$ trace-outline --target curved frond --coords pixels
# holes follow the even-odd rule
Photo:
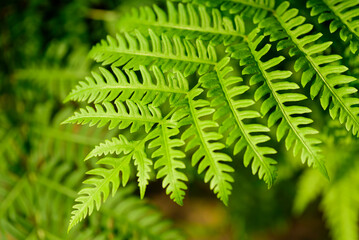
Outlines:
[[[114,153],[118,155],[122,153],[127,154],[132,151],[135,147],[135,144],[127,140],[123,135],[119,135],[118,137],[114,137],[110,140],[106,140],[105,142],[98,145],[86,156],[85,160],[87,160],[93,157],[99,157],[103,155],[114,154]]]
[[[159,122],[162,120],[161,113],[159,109],[153,106],[149,105],[143,105],[139,103],[135,103],[131,100],[127,100],[126,102],[115,101],[114,105],[109,102],[104,102],[103,105],[95,104],[95,108],[88,106],[84,109],[81,109],[72,116],[67,119],[62,123],[68,123],[89,124],[89,126],[97,125],[97,127],[101,127],[109,123],[109,129],[112,129],[116,127],[123,129],[131,126],[131,132],[137,131],[140,127],[144,125],[147,133],[154,124]],[[126,107],[128,107],[128,111]]]
[[[132,9],[132,12],[121,18],[119,24],[118,23],[120,29],[132,30],[134,28],[150,28],[159,33],[165,32],[168,35],[177,35],[185,37],[188,39],[200,39],[210,41],[211,44],[217,45],[222,43],[226,45],[244,37],[245,27],[243,20],[238,15],[234,17],[234,20],[226,16],[223,16],[220,10],[216,8],[207,8],[202,5],[197,5],[189,3],[185,4],[180,3],[175,5],[175,4],[167,0],[167,12],[154,4],[152,8],[147,6]],[[131,22],[130,26],[126,23]]]
[[[307,162],[309,166],[313,166],[318,169],[328,178],[328,174],[321,156],[319,154],[320,148],[317,146],[321,141],[310,136],[319,133],[308,125],[314,121],[302,115],[311,112],[309,108],[296,104],[300,101],[307,98],[302,94],[293,92],[292,91],[300,88],[296,83],[286,80],[293,74],[289,71],[277,70],[270,70],[277,67],[284,60],[283,56],[276,57],[264,62],[261,59],[267,54],[271,47],[271,44],[266,44],[258,50],[257,49],[265,37],[259,34],[260,29],[255,29],[248,35],[248,42],[229,48],[229,52],[233,50],[232,57],[240,59],[240,64],[245,66],[242,73],[253,75],[250,80],[250,84],[254,84],[261,83],[262,85],[255,91],[255,100],[264,99],[261,108],[261,113],[268,116],[268,126],[271,127],[279,122],[277,129],[277,138],[279,142],[286,135],[285,142],[288,150],[293,147],[294,156],[301,152],[301,159],[303,163]]]
[[[209,129],[218,127],[217,123],[211,120],[203,119],[211,115],[215,110],[209,107],[209,102],[203,99],[195,100],[194,98],[198,96],[203,90],[198,88],[192,90],[188,95],[188,102],[186,106],[176,112],[173,118],[180,121],[180,126],[189,125],[191,126],[182,133],[181,139],[187,143],[186,147],[186,151],[198,147],[192,157],[192,165],[194,166],[198,164],[198,173],[205,172],[204,182],[210,182],[210,187],[220,200],[227,205],[229,196],[231,192],[233,179],[229,173],[235,171],[225,162],[231,162],[232,160],[228,155],[220,151],[226,146],[218,141],[222,138],[222,135]]]
[[[270,29],[267,31],[272,34],[271,41],[279,41],[277,47],[279,51],[285,48],[290,48],[290,55],[298,57],[294,66],[296,71],[303,70],[301,83],[304,87],[310,82],[310,91],[312,99],[320,94],[320,101],[323,109],[329,108],[329,113],[333,119],[338,118],[341,123],[345,125],[346,129],[354,134],[359,136],[359,107],[356,106],[359,104],[359,98],[352,95],[358,91],[356,88],[348,86],[348,84],[358,80],[356,78],[343,74],[349,69],[337,62],[342,57],[338,55],[326,55],[322,53],[328,49],[332,42],[317,43],[317,41],[322,35],[321,33],[313,34],[308,33],[314,28],[312,24],[304,24],[305,18],[298,15],[298,9],[289,9],[289,2],[284,2],[276,9],[276,19],[263,21],[263,25]]]
[[[234,69],[228,65],[230,58],[226,57],[217,64],[216,68],[216,72],[209,73],[201,77],[200,81],[204,87],[209,89],[208,96],[213,98],[210,106],[218,108],[214,116],[215,121],[223,120],[218,132],[229,132],[226,141],[227,145],[234,145],[234,155],[245,149],[244,159],[243,160],[246,167],[252,162],[252,171],[254,175],[258,172],[259,179],[263,178],[269,187],[274,183],[276,176],[276,170],[274,166],[277,161],[265,155],[277,153],[273,148],[259,145],[267,142],[270,138],[263,134],[270,129],[260,124],[244,122],[250,120],[260,117],[259,113],[253,110],[246,109],[254,104],[254,101],[250,99],[238,98],[250,88],[241,82],[244,80],[240,77],[228,76]]]
[[[311,8],[311,16],[318,16],[318,21],[320,24],[327,21],[331,21],[329,27],[331,33],[338,31],[340,31],[340,38],[345,42],[350,42],[350,49],[353,54],[357,53],[359,48],[359,2],[354,0],[309,0],[307,3],[307,7]]]
[[[187,166],[179,159],[184,159],[185,155],[179,148],[184,145],[183,141],[175,137],[179,132],[177,124],[171,121],[165,121],[154,130],[151,134],[153,139],[149,144],[149,148],[158,148],[152,153],[152,158],[160,157],[155,161],[154,168],[158,170],[156,178],[163,178],[163,182],[162,184],[163,188],[166,188],[166,193],[170,195],[170,198],[174,200],[177,204],[181,205],[183,204],[183,200],[187,187],[185,183],[188,179],[184,173],[179,171],[179,169],[183,169]]]
[[[112,167],[110,169],[104,168],[96,168],[91,170],[86,173],[96,177],[92,177],[84,181],[84,185],[85,184],[92,186],[81,189],[79,193],[80,196],[74,200],[78,203],[74,205],[70,222],[68,229],[68,231],[88,215],[91,215],[96,205],[98,211],[101,205],[109,196],[111,191],[113,196],[119,187],[121,182],[124,187],[127,183],[130,176],[130,165],[129,165],[132,155],[127,155],[120,158],[106,157],[99,160],[96,164],[102,164],[107,165]],[[119,176],[121,172],[121,179]]]
[[[92,73],[93,77],[86,78],[86,82],[84,81],[80,82],[71,92],[64,101],[74,100],[72,101],[84,101],[97,103],[116,100],[123,101],[130,99],[136,102],[140,102],[144,104],[152,103],[154,106],[158,106],[162,103],[169,97],[172,103],[178,96],[178,94],[186,94],[188,87],[187,80],[181,75],[167,74],[167,77],[157,66],[153,65],[150,72],[145,66],[140,65],[139,67],[141,78],[137,76],[135,71],[127,69],[123,71],[115,67],[112,68],[112,73],[104,68],[100,68],[101,75],[94,72]]]
[[[102,63],[104,65],[113,64],[113,66],[122,66],[127,69],[134,68],[135,70],[139,68],[139,65],[144,65],[146,66],[154,64],[160,66],[163,71],[176,70],[183,72],[185,76],[198,72],[200,75],[205,73],[216,63],[217,59],[215,50],[212,45],[205,45],[202,41],[197,39],[194,46],[189,40],[183,39],[176,35],[170,38],[165,34],[159,36],[149,29],[149,37],[144,36],[140,31],[136,30],[134,36],[127,32],[116,35],[116,39],[110,36],[107,37],[107,41],[103,40],[90,50],[90,56],[95,60]]]

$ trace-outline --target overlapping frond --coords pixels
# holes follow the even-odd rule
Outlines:
[[[126,33],[116,34],[116,39],[110,36],[107,37],[107,41],[103,40],[90,50],[90,56],[95,60],[105,65],[112,64],[117,67],[122,66],[126,69],[134,68],[135,70],[139,68],[139,65],[144,65],[146,66],[154,64],[159,66],[164,71],[168,71],[174,69],[182,72],[186,76],[190,75],[196,72],[203,74],[210,70],[217,60],[215,49],[212,45],[207,45],[201,40],[197,39],[195,44],[188,40],[175,35],[170,37],[163,33],[160,38],[156,33],[149,29],[149,37],[143,35],[140,31],[136,30],[134,34]]]
[[[352,53],[357,53],[359,48],[359,2],[354,0],[309,0],[306,7],[311,8],[311,16],[318,16],[318,22],[321,23],[328,21],[330,21],[329,28],[331,33],[338,31],[341,39],[345,42],[350,42],[349,46]]]
[[[357,93],[357,89],[347,85],[357,80],[356,78],[343,74],[349,69],[337,62],[342,57],[338,55],[329,55],[322,53],[328,49],[332,42],[317,43],[323,34],[319,33],[313,34],[310,33],[313,28],[312,24],[304,24],[305,18],[298,15],[298,9],[289,9],[289,3],[284,1],[276,10],[276,19],[266,19],[261,25],[267,27],[273,41],[279,41],[276,49],[281,50],[286,48],[290,48],[290,55],[298,57],[294,66],[296,71],[303,70],[301,82],[304,87],[309,83],[311,97],[314,98],[319,95],[320,101],[323,109],[329,108],[329,113],[333,119],[338,118],[341,123],[345,125],[346,129],[355,135],[359,134],[359,99],[359,98],[352,94]]]
[[[149,131],[154,124],[159,122],[162,120],[161,113],[159,109],[151,105],[145,105],[138,103],[136,103],[131,100],[126,100],[126,102],[115,101],[115,103],[105,102],[101,105],[99,104],[95,104],[95,108],[88,106],[84,109],[81,109],[72,116],[67,119],[62,123],[68,123],[89,124],[89,126],[97,125],[97,127],[101,127],[109,123],[108,129],[112,129],[118,127],[119,129],[123,129],[131,126],[131,131],[133,132],[137,131],[140,127],[144,125],[147,132]]]
[[[150,28],[159,33],[166,32],[167,35],[177,35],[185,37],[188,39],[199,39],[206,40],[215,45],[222,44],[227,45],[235,41],[244,37],[245,25],[241,17],[237,15],[233,20],[229,17],[223,16],[220,10],[216,8],[206,8],[205,6],[188,3],[189,4],[175,4],[167,0],[167,12],[156,5],[153,5],[153,8],[147,6],[133,9],[132,12],[121,18],[119,24],[118,23],[120,29],[130,30],[134,28]],[[126,24],[131,21],[131,25]]]
[[[180,126],[190,125],[182,134],[181,139],[186,142],[186,151],[196,148],[195,152],[192,157],[192,165],[194,166],[198,164],[198,173],[206,172],[205,173],[204,181],[210,183],[210,187],[220,200],[222,200],[226,205],[228,202],[228,198],[231,192],[233,179],[229,173],[235,170],[226,163],[233,160],[226,154],[220,151],[226,146],[218,141],[222,138],[222,135],[210,129],[217,128],[218,124],[212,120],[207,119],[215,110],[209,106],[209,102],[202,99],[195,99],[204,90],[198,88],[188,92],[188,102],[184,104],[184,106],[174,114],[174,120],[179,121]]]
[[[267,54],[271,47],[271,44],[266,44],[262,47],[258,47],[263,42],[264,36],[259,34],[260,30],[256,28],[248,35],[248,42],[230,47],[227,51],[234,51],[231,56],[240,60],[240,65],[246,66],[241,73],[245,75],[248,74],[252,75],[250,80],[250,84],[262,84],[257,89],[255,93],[255,100],[265,99],[261,106],[261,113],[268,116],[268,126],[271,127],[279,122],[277,129],[277,138],[279,142],[284,136],[287,149],[293,148],[294,156],[300,153],[302,162],[319,169],[325,176],[328,176],[324,163],[319,154],[320,150],[318,146],[321,141],[311,136],[319,132],[307,125],[313,122],[309,117],[304,117],[303,114],[311,112],[309,108],[299,105],[298,102],[307,98],[302,94],[291,91],[300,88],[296,83],[287,80],[293,74],[289,71],[277,70],[272,69],[278,69],[278,65],[285,59],[283,56],[276,57],[264,62],[261,59]]]
[[[158,148],[152,153],[152,158],[160,157],[155,161],[154,168],[158,170],[156,178],[163,178],[162,186],[166,189],[166,193],[170,195],[170,198],[174,200],[177,204],[181,205],[183,204],[183,200],[187,187],[185,183],[188,179],[186,175],[179,170],[185,168],[185,164],[181,161],[186,155],[178,148],[184,145],[184,141],[175,137],[179,132],[177,122],[169,121],[165,121],[154,130],[154,131],[150,133],[153,140],[149,143],[149,148]]]
[[[246,167],[252,162],[252,171],[254,175],[258,172],[259,178],[263,178],[269,187],[274,183],[276,176],[276,170],[274,166],[277,161],[265,155],[277,153],[274,149],[270,147],[259,145],[266,142],[271,138],[264,134],[270,130],[261,124],[251,123],[246,123],[245,121],[252,120],[261,116],[258,112],[247,108],[254,104],[253,100],[240,97],[250,88],[242,82],[244,80],[240,77],[230,75],[233,70],[229,65],[230,58],[226,57],[220,61],[216,67],[216,72],[209,73],[201,77],[199,81],[202,83],[204,87],[209,89],[208,97],[213,98],[210,105],[218,109],[214,115],[214,121],[220,122],[219,132],[224,133],[228,133],[226,139],[226,144],[230,145],[234,144],[234,155],[245,149],[244,159],[243,160]]]

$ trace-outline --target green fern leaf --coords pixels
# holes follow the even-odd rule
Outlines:
[[[338,118],[341,123],[345,125],[346,129],[354,134],[359,136],[359,109],[357,106],[359,103],[359,99],[352,94],[358,92],[356,88],[346,85],[357,80],[353,77],[342,74],[347,71],[347,67],[338,64],[337,60],[341,59],[341,56],[335,55],[323,55],[323,52],[328,49],[332,42],[317,43],[316,41],[323,35],[321,33],[313,34],[309,34],[313,27],[311,24],[304,24],[305,18],[298,15],[298,9],[292,9],[288,10],[289,2],[283,2],[276,10],[276,19],[272,18],[272,20],[268,19],[262,23],[262,26],[269,28],[268,32],[272,34],[271,41],[279,41],[276,49],[281,50],[285,48],[290,48],[290,56],[298,56],[295,66],[296,71],[302,70],[302,85],[305,86],[311,81],[310,91],[312,99],[320,94],[320,101],[323,109],[329,108],[329,113],[333,119]]]
[[[355,54],[359,48],[359,2],[354,0],[309,0],[307,3],[307,7],[311,8],[311,16],[318,16],[318,21],[320,24],[327,21],[331,21],[329,27],[331,33],[335,32],[339,30],[340,32],[340,38],[345,42],[349,42],[351,52]]]
[[[129,154],[135,148],[135,144],[132,143],[126,139],[123,135],[119,135],[118,137],[113,137],[111,141],[107,140],[103,143],[101,143],[94,148],[86,157],[85,160],[87,160],[93,157],[99,157],[103,155],[114,154],[114,153],[118,155],[122,153],[127,154]]]
[[[101,127],[109,123],[110,123],[108,128],[111,129],[117,127],[120,129],[125,129],[131,125],[131,132],[137,131],[140,127],[144,125],[147,133],[151,129],[154,124],[159,122],[162,120],[161,113],[159,109],[153,106],[149,105],[143,105],[139,103],[135,103],[130,100],[128,100],[124,103],[116,100],[114,105],[109,102],[104,102],[103,105],[95,104],[95,109],[89,106],[86,107],[86,109],[80,109],[80,112],[77,112],[62,123],[72,123],[85,124],[89,123],[89,127],[97,124],[97,127]],[[126,105],[127,106],[129,110],[126,109]]]
[[[96,168],[91,170],[86,173],[89,174],[94,175],[98,177],[93,177],[84,181],[85,184],[91,185],[91,187],[83,188],[79,193],[80,196],[74,201],[78,202],[74,207],[74,208],[68,229],[69,230],[88,215],[91,215],[95,206],[99,210],[101,203],[107,199],[111,191],[113,196],[117,190],[120,185],[120,181],[119,174],[122,173],[121,181],[123,186],[127,185],[130,175],[130,165],[129,165],[132,155],[128,155],[121,158],[106,157],[99,160],[96,164],[103,164],[108,165],[112,167],[111,169],[100,168]],[[112,185],[110,190],[110,184]]]
[[[160,157],[155,161],[154,168],[158,170],[156,178],[163,178],[163,188],[166,188],[166,193],[170,194],[170,198],[174,200],[178,205],[183,205],[183,200],[187,187],[184,182],[188,180],[186,175],[177,169],[185,169],[185,164],[179,160],[184,158],[185,154],[178,148],[184,145],[183,141],[174,137],[179,133],[178,127],[176,123],[171,121],[167,121],[161,124],[155,130],[150,133],[150,138],[154,139],[149,143],[149,148],[158,148],[152,153],[152,158]]]
[[[255,92],[255,100],[257,101],[262,98],[266,98],[261,107],[261,113],[265,115],[269,114],[268,122],[268,126],[272,127],[275,123],[280,122],[277,129],[277,138],[279,142],[287,134],[285,142],[288,150],[293,146],[294,156],[301,152],[301,159],[303,163],[307,162],[309,166],[313,166],[321,171],[325,177],[329,177],[321,156],[319,154],[320,150],[317,145],[322,141],[308,136],[319,133],[312,128],[305,126],[313,122],[311,119],[299,115],[311,112],[309,108],[293,104],[305,99],[304,95],[290,91],[300,88],[295,82],[284,81],[292,75],[291,71],[273,70],[269,70],[276,67],[284,60],[283,56],[276,57],[264,62],[261,59],[267,54],[272,45],[267,44],[257,50],[265,37],[259,34],[260,30],[256,28],[249,34],[247,43],[231,46],[228,50],[233,51],[232,57],[240,59],[240,64],[245,65],[242,74],[252,74],[250,82],[252,84],[263,83]],[[292,103],[290,107],[285,104]]]
[[[271,139],[262,133],[270,131],[267,127],[259,124],[246,124],[245,119],[254,119],[260,117],[260,114],[256,111],[244,109],[254,104],[253,100],[243,98],[236,100],[250,88],[242,83],[243,79],[239,77],[234,77],[228,76],[234,69],[228,65],[230,58],[226,57],[220,61],[216,67],[216,71],[205,75],[199,80],[205,88],[209,88],[208,96],[213,98],[211,106],[218,108],[214,116],[214,120],[225,119],[221,124],[219,132],[228,132],[228,136],[226,140],[227,145],[231,145],[235,142],[234,149],[234,155],[245,149],[244,159],[244,164],[247,168],[253,158],[252,169],[253,174],[258,173],[260,179],[263,178],[270,188],[276,177],[276,170],[273,164],[276,164],[276,161],[266,156],[268,154],[273,154],[277,152],[271,147],[258,146]]]
[[[167,0],[167,12],[164,11],[156,5],[151,8],[147,6],[133,9],[132,12],[121,18],[121,20],[118,25],[122,29],[131,30],[135,28],[145,29],[150,28],[159,33],[166,32],[167,35],[177,35],[185,37],[188,39],[197,39],[197,38],[208,41],[214,45],[222,44],[227,45],[235,41],[244,37],[245,27],[243,20],[238,15],[234,17],[234,20],[228,17],[223,17],[221,11],[216,8],[207,8],[201,5],[198,6],[190,3],[185,5],[180,3],[176,6],[171,2]],[[131,21],[131,25],[125,24]]]
[[[225,147],[222,143],[218,142],[222,137],[222,135],[213,131],[209,131],[210,128],[218,127],[217,123],[211,120],[203,120],[200,118],[204,118],[213,113],[215,110],[209,107],[209,102],[202,99],[194,100],[203,90],[198,88],[189,92],[188,97],[188,103],[174,114],[173,119],[180,122],[180,126],[188,125],[191,124],[189,128],[183,132],[181,139],[187,143],[186,150],[187,151],[198,146],[199,147],[193,155],[192,158],[192,165],[194,166],[198,164],[198,173],[206,172],[204,179],[205,183],[210,182],[210,187],[221,201],[227,205],[229,196],[232,188],[231,183],[233,179],[228,172],[234,172],[233,168],[226,164],[226,162],[231,162],[231,158],[227,155],[219,151]]]
[[[129,70],[121,71],[120,69],[113,67],[112,70],[114,75],[109,71],[103,68],[100,68],[102,76],[94,72],[92,73],[93,77],[86,78],[86,82],[80,82],[67,97],[65,101],[73,100],[74,101],[84,101],[98,103],[106,101],[111,101],[115,100],[124,101],[128,99],[145,104],[151,103],[155,106],[160,106],[169,96],[172,103],[179,97],[177,95],[186,94],[188,88],[188,84],[185,78],[181,75],[175,76],[168,73],[166,78],[162,71],[157,66],[153,66],[151,72],[144,66],[140,65],[139,68],[141,75],[141,81],[137,76],[135,71]],[[154,77],[150,74],[153,73]]]
[[[160,66],[163,71],[168,71],[174,69],[182,72],[186,77],[198,71],[199,75],[208,72],[211,67],[216,64],[217,59],[214,47],[210,45],[206,46],[201,40],[197,40],[195,46],[189,41],[181,38],[176,35],[171,38],[164,34],[159,37],[149,28],[149,39],[140,32],[135,30],[135,36],[128,33],[117,34],[115,38],[108,36],[107,41],[103,41],[95,46],[90,53],[91,57],[98,62],[102,62],[103,65],[113,64],[113,66],[122,66],[127,69],[134,68],[135,70],[139,68],[139,65],[149,65],[154,64]]]
[[[146,153],[145,153],[144,149],[138,149],[140,150],[134,152],[133,158],[134,160],[134,164],[137,168],[137,173],[136,175],[138,179],[138,185],[140,189],[140,195],[141,199],[143,199],[145,194],[146,188],[149,183],[151,170],[152,160],[148,158]]]

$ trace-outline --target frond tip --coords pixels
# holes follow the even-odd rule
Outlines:
[[[90,187],[86,187],[82,189],[79,193],[80,196],[75,200],[78,203],[74,205],[68,231],[88,215],[91,215],[95,207],[98,211],[103,201],[105,201],[108,197],[111,191],[113,196],[119,187],[121,181],[123,186],[125,186],[130,176],[130,169],[129,162],[130,164],[131,155],[120,158],[106,157],[98,161],[97,164],[103,164],[108,165],[112,167],[111,169],[101,168],[92,169],[86,173],[94,176],[84,181],[84,184],[90,185]],[[119,178],[120,172],[122,175],[121,179]],[[110,190],[110,185],[112,186]]]
[[[179,126],[191,125],[183,133],[181,137],[183,141],[188,142],[186,146],[186,151],[187,151],[198,146],[199,147],[192,156],[192,166],[198,165],[198,173],[205,172],[204,182],[210,182],[210,187],[217,196],[227,205],[229,196],[231,192],[233,179],[229,173],[235,170],[226,163],[233,161],[228,155],[220,151],[225,147],[222,143],[218,142],[222,137],[222,135],[214,131],[210,131],[209,129],[219,127],[215,121],[201,119],[205,118],[214,112],[214,109],[209,107],[209,102],[201,99],[197,100],[193,99],[203,91],[202,89],[196,89],[188,93],[188,101],[185,107],[175,113],[174,119],[179,122]]]
[[[151,133],[153,139],[150,143],[148,148],[158,148],[152,153],[152,158],[160,157],[155,161],[154,168],[158,170],[156,178],[163,178],[163,188],[166,188],[166,193],[170,194],[170,198],[174,200],[178,205],[183,205],[183,200],[187,187],[185,183],[188,179],[184,173],[179,171],[179,169],[185,169],[185,164],[181,160],[186,156],[181,150],[177,149],[185,144],[183,141],[174,137],[179,133],[176,124],[169,122],[164,122],[161,126],[152,132]]]

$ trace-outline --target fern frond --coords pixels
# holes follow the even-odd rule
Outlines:
[[[140,102],[144,104],[152,103],[154,106],[158,106],[162,103],[170,96],[170,103],[175,100],[178,94],[186,94],[188,88],[188,84],[185,78],[181,75],[176,76],[169,74],[165,75],[157,66],[153,65],[150,72],[145,66],[140,65],[139,68],[141,75],[141,81],[137,76],[135,71],[129,70],[121,71],[120,69],[113,67],[112,70],[114,74],[104,68],[100,68],[101,75],[94,72],[92,73],[93,77],[86,78],[86,82],[82,81],[71,92],[64,101],[74,100],[72,101],[84,101],[97,103],[116,100],[123,101],[130,99],[136,102]]]
[[[200,39],[210,41],[211,44],[217,45],[222,43],[226,45],[244,37],[245,27],[243,20],[238,15],[234,17],[234,20],[228,17],[223,17],[221,11],[216,8],[207,8],[202,5],[197,5],[189,3],[185,4],[179,3],[177,6],[171,2],[167,0],[167,13],[155,4],[153,8],[147,7],[134,8],[132,12],[121,18],[121,20],[118,25],[120,29],[131,30],[138,27],[143,28],[150,28],[159,33],[165,32],[168,35],[177,35],[185,37],[188,39]],[[130,26],[126,23],[131,22]]]
[[[93,157],[99,157],[103,155],[114,154],[118,155],[122,153],[127,154],[129,154],[135,147],[135,143],[133,143],[127,140],[127,138],[122,135],[117,136],[119,137],[114,137],[110,140],[106,140],[105,142],[98,145],[86,156],[85,161]]]
[[[108,197],[111,191],[113,196],[119,187],[121,181],[123,186],[127,185],[130,175],[130,165],[129,165],[132,155],[127,155],[120,158],[106,157],[99,160],[96,164],[103,164],[111,166],[111,169],[101,168],[96,168],[91,170],[86,173],[97,176],[93,177],[84,181],[85,184],[91,185],[91,187],[87,187],[80,190],[79,194],[80,196],[75,200],[77,203],[73,208],[72,215],[68,229],[68,231],[88,215],[91,215],[95,206],[98,211],[103,201],[105,201]],[[121,180],[119,176],[121,172]],[[110,189],[110,185],[112,186]]]
[[[143,105],[139,103],[135,103],[131,100],[127,100],[126,102],[115,101],[114,105],[109,102],[104,102],[103,105],[95,104],[95,108],[88,106],[84,109],[81,109],[72,116],[67,119],[62,123],[72,123],[85,124],[89,123],[89,127],[97,124],[97,127],[101,127],[109,123],[110,123],[108,128],[111,129],[117,127],[120,129],[125,129],[131,125],[131,132],[137,131],[140,127],[144,125],[147,133],[154,124],[159,122],[162,120],[161,113],[159,109],[153,106],[149,105]],[[129,110],[125,107],[127,106]]]
[[[268,20],[264,21],[262,25],[270,29],[268,31],[271,35],[271,41],[279,41],[276,49],[281,50],[285,48],[290,48],[289,55],[298,57],[294,66],[296,71],[303,70],[301,82],[304,87],[310,82],[310,92],[312,99],[320,94],[320,101],[323,109],[329,108],[329,113],[333,119],[338,118],[341,123],[345,125],[346,129],[354,134],[359,136],[359,107],[356,106],[359,104],[359,98],[352,95],[357,92],[356,88],[346,85],[357,80],[356,78],[344,74],[348,68],[338,64],[337,60],[342,58],[338,55],[323,55],[323,52],[328,49],[332,42],[317,43],[317,41],[322,35],[321,33],[313,34],[308,33],[312,30],[313,25],[309,24],[304,24],[305,18],[298,15],[298,9],[289,9],[289,2],[283,2],[276,10],[276,19]]]
[[[149,145],[149,148],[158,148],[152,153],[152,158],[160,157],[155,161],[154,168],[158,170],[156,178],[163,178],[163,182],[162,184],[163,188],[166,188],[166,193],[170,195],[170,198],[174,200],[177,204],[181,205],[183,204],[183,200],[187,187],[185,183],[188,179],[184,173],[179,171],[179,169],[183,169],[187,166],[179,159],[184,159],[185,155],[179,148],[184,145],[183,141],[175,137],[179,132],[178,127],[176,123],[171,121],[165,121],[154,130],[150,133],[152,140]]]
[[[137,151],[135,151],[133,156],[134,162],[135,167],[136,165],[137,170],[137,174],[136,174],[138,181],[138,185],[140,189],[140,195],[141,199],[143,199],[145,194],[146,188],[149,183],[150,178],[151,166],[153,164],[152,160],[148,158],[146,153],[145,153],[144,149],[140,149]]]
[[[192,157],[192,165],[194,166],[198,164],[198,173],[205,172],[204,182],[210,182],[210,188],[223,203],[227,205],[229,196],[231,192],[233,179],[229,173],[235,171],[225,162],[231,162],[232,160],[228,155],[220,151],[226,146],[218,141],[222,138],[222,135],[214,131],[209,130],[212,128],[217,128],[218,124],[212,120],[204,119],[211,115],[215,110],[209,107],[209,102],[202,99],[194,100],[203,90],[197,87],[188,93],[188,103],[174,114],[173,119],[179,122],[180,126],[190,125],[182,134],[181,139],[186,142],[187,142],[185,151],[191,150],[193,148],[198,147]]]
[[[255,92],[255,101],[264,98],[261,108],[261,114],[269,116],[268,121],[268,126],[271,127],[280,121],[277,130],[277,138],[279,142],[286,134],[285,144],[288,150],[293,146],[293,152],[295,156],[301,153],[301,159],[303,163],[307,162],[309,166],[313,166],[318,169],[328,178],[328,174],[321,156],[319,154],[320,150],[317,145],[322,141],[308,136],[313,135],[319,132],[308,126],[313,121],[307,117],[299,116],[312,111],[309,108],[297,105],[298,102],[307,98],[303,94],[291,92],[300,87],[294,82],[284,81],[292,75],[291,71],[275,70],[271,70],[279,65],[285,58],[281,56],[273,58],[265,62],[261,60],[268,52],[271,48],[271,44],[266,44],[258,50],[257,49],[265,37],[259,34],[260,30],[256,28],[248,35],[248,42],[233,46],[227,49],[233,51],[232,57],[240,60],[240,64],[245,66],[242,73],[253,75],[250,80],[250,84],[263,83]],[[291,103],[290,107],[287,103]]]
[[[146,188],[148,184],[148,180],[150,179],[150,174],[151,170],[150,166],[152,165],[152,161],[148,158],[144,151],[144,148],[138,148],[144,146],[137,142],[132,142],[127,140],[127,138],[122,135],[117,136],[119,137],[114,137],[110,140],[106,140],[105,142],[98,145],[88,154],[85,160],[87,160],[93,157],[98,157],[103,155],[114,154],[119,155],[122,153],[127,155],[134,151],[133,156],[134,164],[137,168],[138,186],[139,184],[141,198],[143,198],[145,193]],[[142,141],[147,141],[147,138],[144,140]]]
[[[258,145],[268,141],[270,138],[262,133],[269,132],[268,128],[260,124],[249,124],[245,123],[246,119],[254,119],[260,117],[259,113],[253,110],[246,109],[254,104],[254,101],[250,99],[238,98],[250,88],[241,82],[244,80],[240,77],[228,76],[234,69],[228,65],[230,58],[226,57],[220,61],[216,67],[216,72],[212,72],[202,76],[199,80],[205,88],[209,88],[208,96],[213,98],[211,106],[218,109],[214,115],[214,120],[226,119],[220,123],[219,133],[229,132],[226,141],[227,146],[234,144],[234,156],[245,148],[244,160],[244,165],[247,167],[253,159],[252,168],[253,175],[258,172],[259,179],[263,178],[269,187],[274,183],[276,176],[276,168],[272,165],[277,164],[275,160],[265,155],[277,153],[273,148]]]
[[[200,40],[196,39],[196,45],[193,45],[189,40],[183,39],[176,35],[170,38],[164,33],[160,37],[154,33],[150,28],[149,31],[149,39],[136,29],[134,36],[129,33],[117,34],[115,39],[109,35],[106,42],[105,40],[98,44],[91,50],[90,55],[93,59],[105,65],[112,64],[115,66],[122,66],[127,69],[134,68],[135,70],[139,68],[139,65],[144,65],[146,66],[154,64],[160,66],[163,71],[176,70],[181,71],[186,76],[193,74],[197,71],[200,75],[208,72],[211,67],[216,64],[217,59],[215,50],[212,45],[206,45]]]
[[[331,21],[329,27],[331,34],[339,30],[342,41],[350,43],[350,49],[353,54],[357,53],[359,46],[359,2],[354,0],[309,0],[306,7],[311,8],[311,16],[318,16],[318,21],[320,24],[327,21]]]

